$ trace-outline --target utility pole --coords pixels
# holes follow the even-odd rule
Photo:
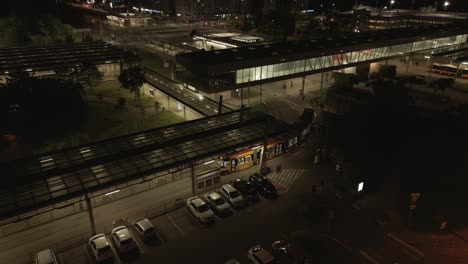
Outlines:
[[[92,234],[93,236],[96,235],[96,228],[94,218],[93,210],[90,198],[89,197],[88,193],[86,193],[85,196],[85,200],[87,205],[87,209],[90,221]]]
[[[223,96],[221,95],[219,96],[218,109],[218,115],[221,115],[222,114],[222,110]]]

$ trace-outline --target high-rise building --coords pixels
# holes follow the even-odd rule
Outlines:
[[[208,19],[219,16],[239,15],[251,13],[252,9],[252,3],[257,0],[173,0],[174,13],[179,16],[198,18],[204,18]]]

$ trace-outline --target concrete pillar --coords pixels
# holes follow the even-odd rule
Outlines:
[[[192,181],[192,195],[195,196],[197,192],[196,187],[197,187],[196,184],[196,178],[194,165],[193,161],[190,165]]]
[[[167,95],[168,109],[169,112],[170,110],[170,99],[169,95]]]
[[[96,228],[94,218],[93,210],[92,206],[91,201],[87,193],[85,195],[86,205],[87,203],[87,209],[90,220],[92,234],[93,236],[96,235]]]
[[[259,89],[259,101],[261,105],[262,102],[262,84],[260,84]]]
[[[356,66],[356,73],[359,81],[364,81],[362,82],[368,81],[369,76],[370,72],[370,63],[362,63]]]
[[[305,81],[306,77],[304,74],[302,81],[302,87],[300,91],[301,96],[304,92],[305,86]]]

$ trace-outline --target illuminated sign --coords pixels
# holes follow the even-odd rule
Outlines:
[[[360,182],[358,185],[358,192],[361,192],[363,190],[364,182]]]

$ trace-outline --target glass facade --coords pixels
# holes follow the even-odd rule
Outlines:
[[[330,67],[343,65],[367,61],[414,52],[454,45],[466,42],[468,34],[454,36],[427,40],[390,46],[350,52],[336,54],[294,61],[275,64],[242,69],[236,70],[236,84],[246,83],[250,81],[257,81],[277,77],[315,70],[318,70]]]

